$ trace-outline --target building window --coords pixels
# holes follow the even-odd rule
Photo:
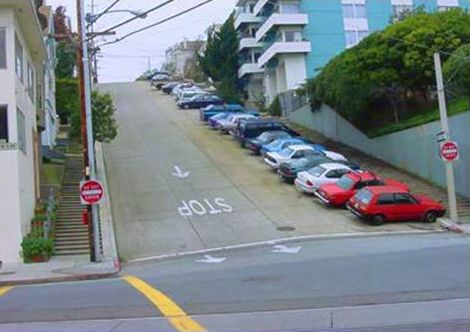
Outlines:
[[[15,71],[21,82],[23,82],[24,78],[23,61],[23,48],[19,40],[17,35],[15,35]]]
[[[451,10],[457,8],[456,6],[438,6],[438,10],[439,12],[443,12]]]
[[[28,72],[27,83],[27,87],[28,93],[32,101],[34,101],[34,87],[35,83],[34,78],[34,72],[30,64],[28,62]]]
[[[0,143],[7,143],[8,141],[8,109],[6,105],[0,105]]]
[[[369,32],[370,31],[362,30],[347,30],[345,32],[346,48],[348,48],[352,47],[356,45],[363,39],[368,36]]]
[[[413,10],[413,6],[411,5],[393,5],[393,16],[396,17],[402,17],[402,15],[405,15],[411,13]]]
[[[25,117],[22,112],[18,109],[17,110],[17,123],[18,143],[18,147],[22,152],[26,154],[26,134]]]
[[[360,19],[362,19],[367,18],[366,11],[366,6],[363,4],[343,4],[342,7],[343,14],[343,18]]]
[[[283,14],[284,13],[289,14],[296,13],[300,13],[300,6],[298,3],[292,4],[284,3],[286,4],[282,4],[281,9]]]
[[[302,33],[299,31],[288,31],[284,32],[284,37],[286,42],[298,42],[302,41]]]
[[[6,31],[4,28],[0,28],[0,69],[5,69],[6,67]]]

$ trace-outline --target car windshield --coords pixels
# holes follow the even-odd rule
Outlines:
[[[318,166],[314,167],[309,170],[308,169],[308,173],[315,177],[319,177],[327,170],[323,167],[321,166]]]
[[[371,192],[367,189],[365,188],[361,190],[355,195],[356,200],[365,205],[368,205],[370,202],[373,196],[372,192]]]
[[[346,175],[343,175],[337,183],[337,185],[341,188],[345,190],[349,190],[353,187],[355,183],[353,179]]]
[[[230,114],[224,113],[219,113],[211,117],[211,119],[216,120],[226,119],[229,115]]]
[[[268,132],[263,132],[262,134],[257,137],[257,140],[263,143],[267,143],[270,139],[271,138],[271,134]]]
[[[297,168],[301,168],[306,166],[309,162],[310,161],[306,158],[301,158],[299,159],[295,159],[293,160],[288,164],[292,167]]]
[[[285,157],[290,157],[291,155],[291,154],[295,151],[290,148],[286,148],[282,149],[279,153],[280,156]]]

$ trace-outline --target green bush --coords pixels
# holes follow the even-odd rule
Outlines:
[[[44,257],[42,258],[47,259],[52,255],[54,247],[54,242],[50,239],[45,239],[33,233],[29,233],[23,240],[21,244],[22,251],[21,253],[25,263],[31,262],[35,256],[39,256]]]
[[[269,113],[274,116],[280,116],[282,115],[282,111],[281,107],[280,100],[279,96],[276,96],[270,105],[269,104],[268,111]]]
[[[79,88],[77,79],[69,78],[65,79],[58,79],[56,82],[56,106],[58,114],[60,118],[61,123],[68,123],[71,117],[73,117],[74,113],[79,114],[80,105],[79,92]]]

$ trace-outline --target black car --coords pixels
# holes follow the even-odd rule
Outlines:
[[[294,159],[290,161],[282,163],[281,164],[278,169],[278,173],[282,180],[288,183],[293,183],[299,172],[306,171],[323,163],[338,163],[343,164],[347,166],[356,171],[361,169],[358,165],[349,161],[343,161],[333,160],[327,157],[320,151],[318,151],[318,154],[308,155],[302,158],[298,159]]]
[[[273,119],[247,119],[239,122],[238,126],[235,130],[231,131],[232,135],[240,141],[242,147],[245,147],[247,140],[257,137],[264,132],[271,131],[283,131],[287,132],[291,136],[299,136],[299,133],[293,130],[283,123],[277,120]]]
[[[171,94],[172,91],[174,87],[176,87],[177,84],[178,86],[178,82],[170,82],[165,84],[161,87],[161,91],[166,94]]]
[[[215,95],[203,94],[199,94],[201,95],[196,95],[190,99],[181,101],[177,103],[178,107],[186,109],[195,108],[202,108],[206,107],[210,105],[222,105],[226,102],[223,99]]]
[[[284,131],[266,131],[257,137],[252,139],[248,139],[246,142],[245,147],[249,149],[254,152],[255,156],[260,154],[260,150],[262,145],[271,143],[275,140],[285,138],[290,138],[291,136],[288,132]]]

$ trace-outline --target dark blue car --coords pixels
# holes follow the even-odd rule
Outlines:
[[[223,99],[214,95],[203,94],[199,95],[196,95],[193,97],[187,100],[180,101],[177,105],[181,108],[188,109],[197,108],[201,108],[206,107],[210,105],[222,105],[225,103]]]
[[[246,112],[250,114],[252,114],[259,117],[259,113],[255,111],[250,110],[246,110],[243,106],[236,104],[227,104],[225,105],[213,105],[203,108],[200,109],[200,120],[203,122],[207,122],[209,118],[219,113],[241,113]]]

